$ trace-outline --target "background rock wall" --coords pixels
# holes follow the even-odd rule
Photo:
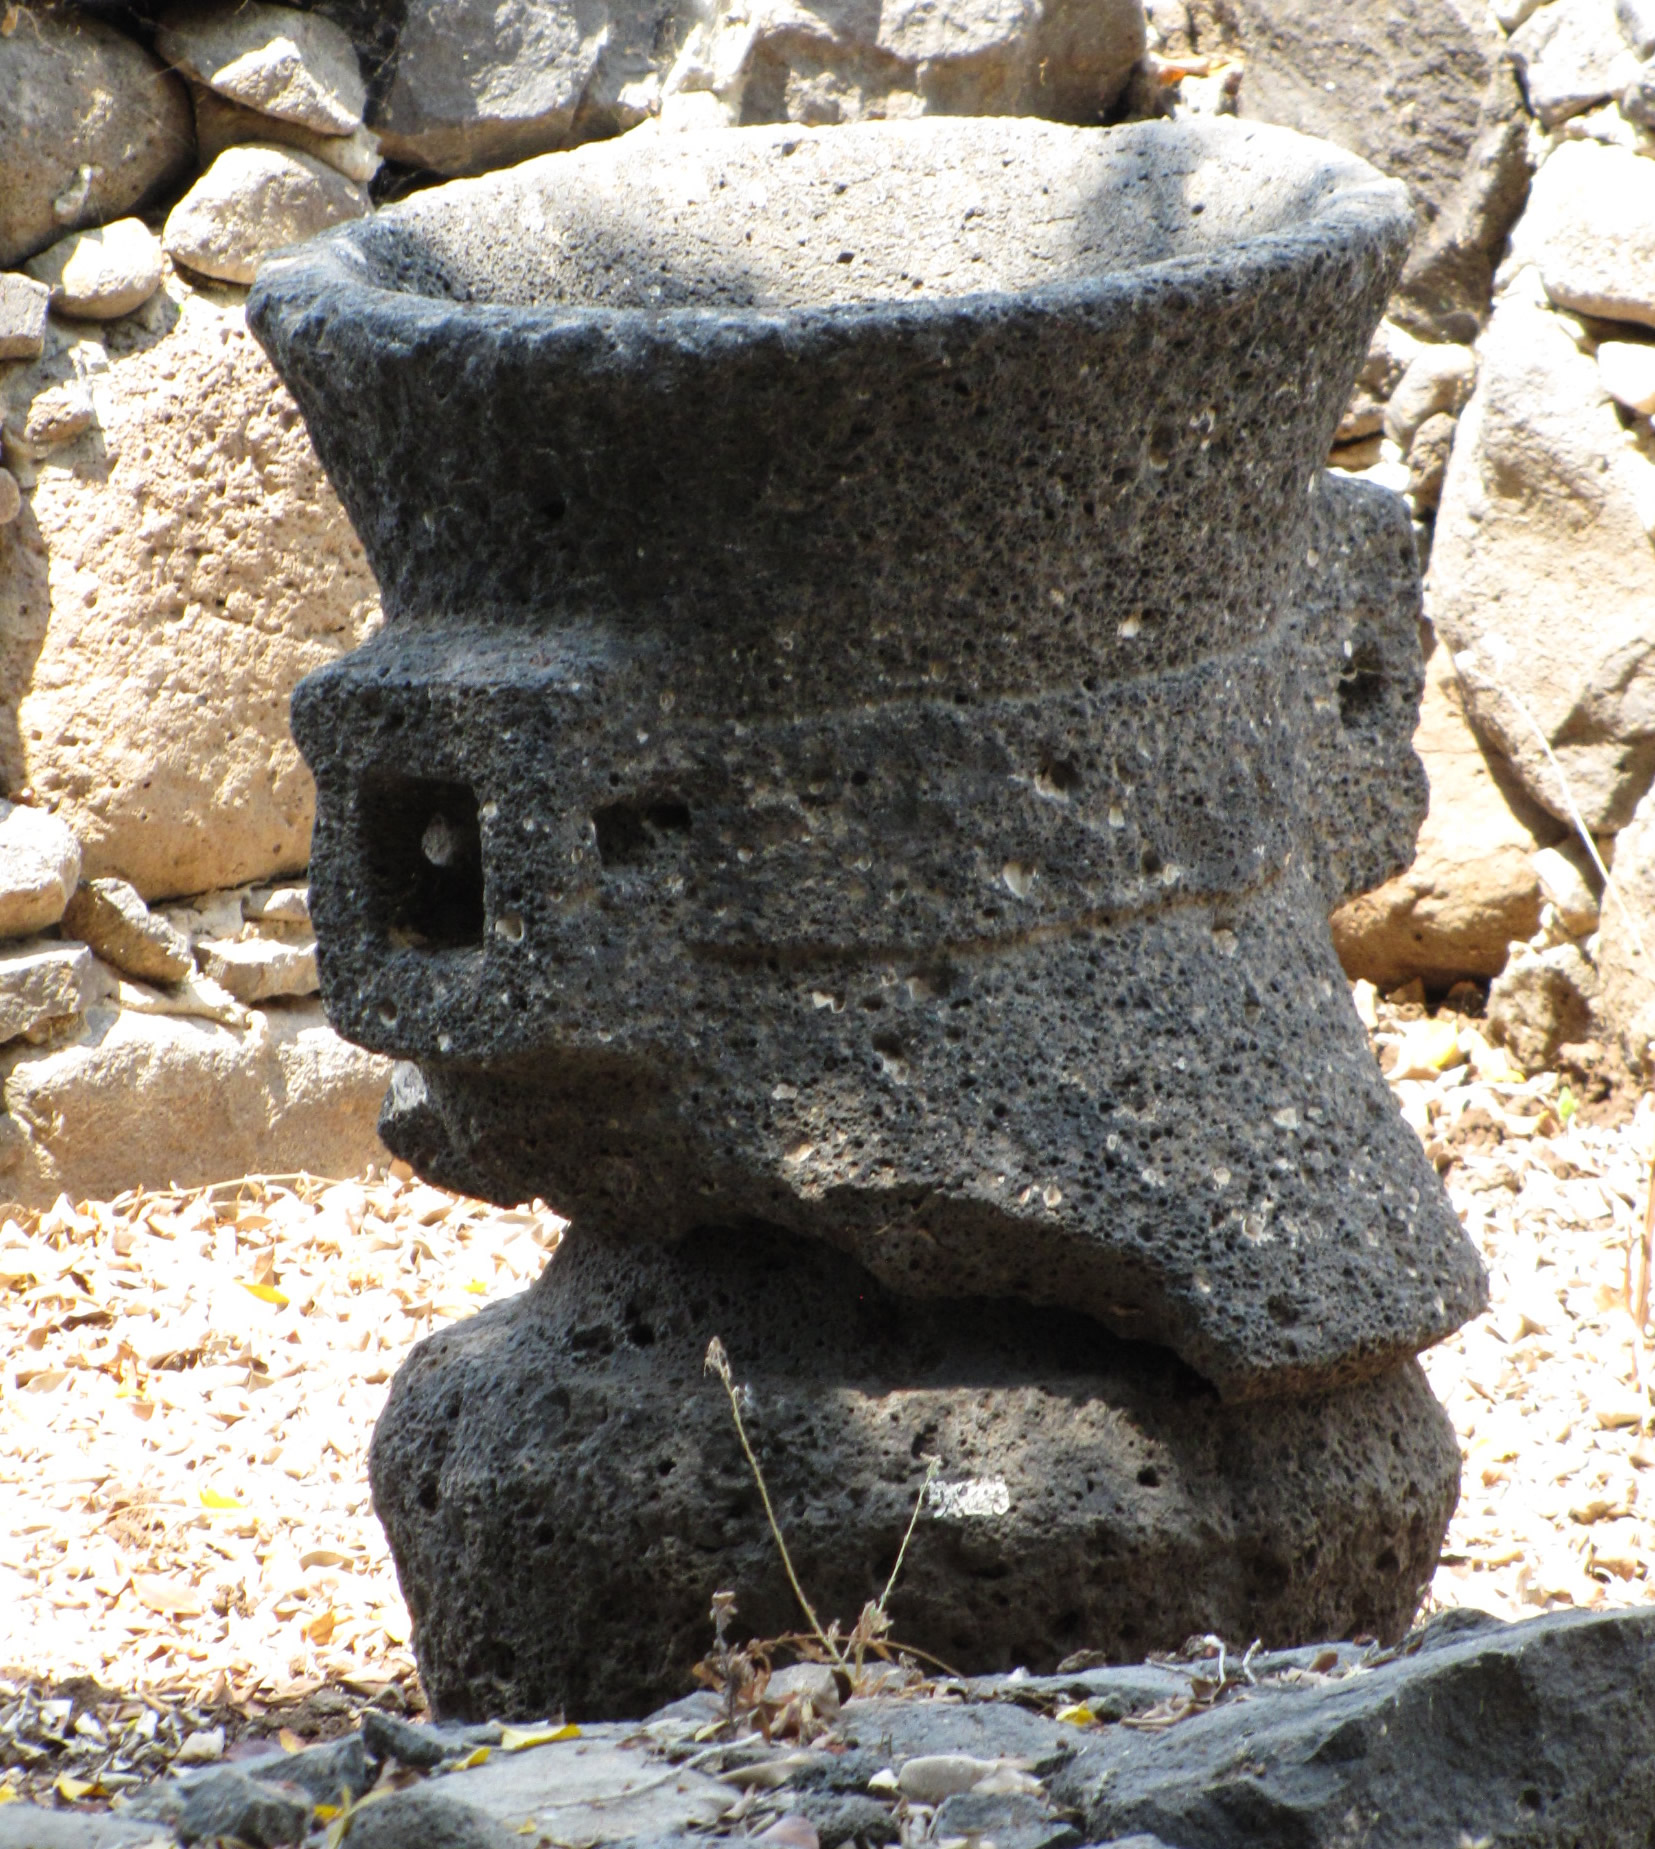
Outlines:
[[[1406,495],[1427,569],[1428,686],[1418,739],[1433,791],[1415,866],[1334,919],[1347,970],[1387,988],[1493,980],[1490,1019],[1521,1057],[1573,1059],[1583,1071],[1650,1059],[1655,1023],[1655,431],[1655,8],[1640,0],[1347,0],[802,0],[318,0],[311,6],[32,2],[0,6],[0,784],[15,804],[0,821],[0,1191],[25,1199],[303,1164],[340,1172],[368,1159],[383,1065],[338,1043],[318,1016],[302,895],[314,793],[286,729],[287,698],[304,672],[361,641],[377,620],[375,584],[290,401],[244,328],[241,302],[262,253],[432,182],[639,126],[1017,112],[1085,122],[1181,111],[1237,111],[1331,137],[1409,182],[1420,214],[1420,237],[1330,460]]]

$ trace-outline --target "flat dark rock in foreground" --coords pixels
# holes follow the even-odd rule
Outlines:
[[[724,1704],[704,1691],[637,1722],[583,1726],[576,1737],[492,1758],[371,1799],[348,1836],[383,1849],[481,1849],[522,1839],[526,1821],[553,1842],[669,1849],[749,1841],[790,1811],[817,1828],[824,1849],[896,1843],[905,1822],[891,1785],[946,1791],[931,1823],[931,1841],[978,1835],[1017,1849],[1064,1849],[1083,1842],[1158,1849],[1649,1849],[1655,1805],[1655,1760],[1647,1726],[1655,1694],[1655,1609],[1555,1613],[1510,1626],[1472,1611],[1447,1611],[1392,1650],[1343,1643],[1219,1658],[1211,1647],[1126,1667],[948,1682],[845,1702],[821,1738],[762,1740],[755,1730],[709,1741]],[[136,1813],[175,1814],[176,1787],[148,1788],[125,1816],[0,1806],[0,1849],[161,1849],[173,1831]],[[247,1776],[221,1769],[185,1780],[186,1789],[229,1779],[257,1793]],[[1103,1725],[1053,1718],[1058,1703],[1083,1704]],[[346,1745],[360,1758],[373,1730]],[[281,1774],[280,1756],[260,1776]]]
[[[1655,1837],[1655,1609],[1605,1613],[1565,1612],[1509,1626],[1474,1612],[1446,1612],[1391,1660],[1339,1680],[1260,1688],[1162,1731],[1109,1728],[1054,1782],[1054,1798],[1082,1815],[1089,1840],[1103,1842],[1146,1830],[1177,1849],[1445,1849],[1474,1842],[1519,1849],[1644,1849]]]

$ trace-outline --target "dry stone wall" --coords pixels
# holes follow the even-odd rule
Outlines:
[[[369,1157],[377,1064],[324,1039],[306,956],[259,908],[232,919],[212,894],[303,883],[314,797],[287,730],[288,696],[302,675],[363,641],[377,623],[377,587],[295,411],[242,325],[243,291],[265,253],[439,179],[633,129],[948,113],[1034,114],[1078,123],[1202,111],[1239,112],[1331,137],[1409,183],[1420,235],[1329,460],[1406,496],[1427,566],[1427,692],[1418,739],[1433,791],[1415,866],[1335,917],[1346,969],[1385,986],[1497,980],[1491,1015],[1512,1046],[1647,1060],[1655,1028],[1655,796],[1655,59],[1655,26],[1632,0],[1421,0],[1328,7],[1306,0],[974,0],[853,7],[836,0],[508,0],[507,5],[23,0],[0,23],[0,787],[20,816],[63,825],[79,866],[48,877],[0,844],[0,1020],[31,1018],[5,1048],[0,1195],[279,1165],[352,1166]],[[107,1085],[171,1111],[183,1072],[197,1087],[263,1103],[205,1116],[194,1155],[128,1129],[125,1162],[104,1163],[99,1113],[69,1100]],[[183,971],[151,907],[188,901]],[[42,915],[39,879],[67,886],[56,914]]]

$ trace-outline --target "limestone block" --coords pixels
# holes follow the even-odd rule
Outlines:
[[[250,891],[242,901],[242,917],[254,924],[261,935],[281,937],[310,934],[309,888],[301,885],[282,885]]]
[[[1610,888],[1602,902],[1596,961],[1599,985],[1594,1007],[1601,1025],[1617,1038],[1633,1067],[1647,1074],[1655,1070],[1655,793],[1654,789],[1640,801],[1629,824],[1615,838]]]
[[[249,1172],[282,1172],[301,1168],[344,1177],[385,1156],[374,1134],[374,1119],[388,1069],[386,1062],[347,1045],[329,1028],[316,1004],[299,1003],[255,1013],[246,1032],[196,1018],[93,1005],[76,1033],[46,1049],[13,1051],[0,1064],[5,1106],[28,1138],[0,1190],[25,1204],[46,1205],[63,1191],[75,1199],[106,1197],[134,1185],[197,1185]]]
[[[1605,340],[1598,345],[1596,357],[1603,386],[1606,392],[1619,403],[1636,412],[1646,415],[1655,410],[1655,342],[1616,340]]]
[[[1627,150],[1590,141],[1566,141],[1545,162],[1534,180],[1530,203],[1512,242],[1515,260],[1537,264],[1548,298],[1557,306],[1600,317],[1655,326],[1655,162]]]
[[[1626,122],[1645,129],[1655,126],[1655,61],[1647,61],[1640,67],[1636,77],[1621,94],[1618,104],[1620,113]]]
[[[1503,972],[1491,983],[1486,1016],[1493,1039],[1509,1047],[1525,1070],[1536,1071],[1551,1063],[1561,1045],[1587,1039],[1592,1031],[1593,1005],[1599,986],[1596,971],[1573,942],[1543,947],[1515,946]]]
[[[31,478],[30,515],[6,536],[0,582],[0,712],[0,788],[29,786],[83,841],[86,877],[119,876],[151,900],[293,873],[307,863],[314,788],[287,731],[287,697],[301,676],[363,639],[377,617],[377,589],[349,523],[322,473],[294,405],[245,331],[240,305],[190,291],[175,280],[137,317],[112,325],[91,376],[100,422]],[[65,371],[73,355],[59,355],[7,382],[19,403]]]
[[[1476,360],[1471,348],[1455,343],[1429,343],[1420,345],[1395,388],[1385,408],[1383,422],[1384,432],[1406,452],[1418,428],[1432,415],[1458,413],[1469,397],[1475,380]]]
[[[1071,121],[1094,121],[1118,98],[1147,40],[1139,0],[1102,0],[1092,7],[1048,0],[1024,7],[979,0],[944,7],[925,0],[892,0],[873,15],[836,7],[825,18],[793,0],[771,0],[757,10],[727,0],[691,35],[664,81],[668,114],[702,96],[716,98],[729,121],[791,120],[823,125],[869,118],[946,114],[1030,114]]]
[[[31,277],[16,272],[0,273],[0,360],[31,359],[42,353],[51,291]]]
[[[1640,56],[1629,46],[1616,17],[1615,0],[1552,0],[1538,8],[1511,34],[1509,55],[1522,74],[1530,103],[1543,125],[1550,128],[1619,92],[1636,76]]]
[[[168,217],[162,238],[169,256],[188,269],[216,280],[250,284],[263,256],[272,250],[300,242],[335,224],[366,214],[370,208],[366,191],[330,165],[298,150],[255,142],[226,149]]]
[[[71,829],[54,816],[35,808],[0,801],[0,938],[23,937],[58,923],[80,878],[82,858],[80,845]]]
[[[577,107],[597,68],[609,29],[609,12],[602,0],[411,0],[400,32],[395,70],[387,96],[371,122],[388,157],[449,174],[476,172],[568,144]]]
[[[1463,697],[1446,650],[1439,645],[1430,659],[1415,744],[1430,779],[1430,802],[1413,865],[1381,887],[1342,906],[1332,918],[1335,945],[1348,976],[1365,978],[1385,992],[1419,976],[1433,989],[1444,989],[1462,977],[1490,977],[1503,968],[1511,940],[1528,938],[1539,928],[1540,883],[1531,856],[1560,826],[1525,798],[1507,766],[1480,743],[1465,717]]]
[[[4,126],[0,130],[0,266],[13,265],[77,228],[116,220],[161,192],[189,164],[194,150],[189,105],[183,84],[130,36],[70,8],[31,6],[0,40],[0,96],[5,102]]]
[[[27,457],[36,458],[61,445],[69,443],[91,430],[96,420],[96,409],[89,385],[85,380],[77,378],[48,388],[38,394],[28,403],[21,421],[20,444],[10,431],[7,437],[8,447],[17,448]]]
[[[365,90],[352,41],[340,27],[320,14],[256,0],[239,0],[237,5],[194,4],[171,7],[162,15],[156,35],[157,51],[178,69],[242,106],[324,135],[345,136],[362,125]]]
[[[126,218],[97,229],[72,234],[29,261],[28,273],[51,290],[51,307],[64,315],[99,320],[113,319],[135,311],[155,293],[162,281],[163,259],[160,242],[140,219]]]
[[[1557,845],[1538,850],[1531,859],[1545,901],[1552,906],[1563,930],[1577,938],[1587,937],[1599,927],[1600,905],[1596,889],[1600,876],[1577,838],[1566,838]]]
[[[185,901],[159,908],[166,919],[194,945],[206,939],[233,939],[240,936],[247,918],[245,907],[248,893],[244,887],[193,894]]]
[[[1439,506],[1442,487],[1457,428],[1457,420],[1446,413],[1435,413],[1426,418],[1415,433],[1408,452],[1408,493],[1416,516],[1421,518]]]
[[[1448,0],[1414,0],[1405,8],[1364,0],[1331,7],[1323,0],[1236,0],[1219,11],[1233,20],[1244,66],[1240,102],[1242,116],[1279,123],[1334,140],[1407,184],[1421,220],[1400,291],[1409,313],[1440,338],[1467,339],[1486,313],[1491,277],[1524,194],[1529,172],[1525,116],[1500,33],[1474,8]]]
[[[11,944],[0,950],[0,1044],[41,1035],[44,1031],[81,1013],[87,1004],[94,975],[94,960],[85,945],[34,939]]]
[[[1655,52],[1655,0],[1615,0],[1615,14],[1623,39],[1638,58],[1647,59]]]
[[[1655,773],[1655,554],[1648,536],[1655,468],[1622,425],[1594,360],[1578,345],[1569,322],[1547,310],[1529,271],[1512,280],[1479,346],[1479,382],[1460,424],[1446,473],[1426,587],[1426,611],[1453,654],[1475,728],[1510,761],[1531,797],[1562,822],[1569,822],[1569,801],[1551,759],[1556,758],[1587,826],[1598,833],[1619,829]],[[1565,147],[1547,164],[1546,173],[1572,152]],[[1606,150],[1585,149],[1589,161],[1606,156]]]
[[[21,511],[21,491],[16,478],[9,469],[0,467],[0,527],[8,526],[17,519]]]
[[[135,889],[124,880],[105,878],[82,883],[71,898],[63,916],[64,931],[89,945],[103,960],[122,973],[145,981],[171,983],[187,978],[194,966],[189,941],[165,919],[151,912]]]
[[[364,185],[372,180],[382,164],[377,136],[362,126],[345,135],[319,134],[306,127],[248,109],[202,85],[194,85],[193,96],[197,142],[202,165],[207,168],[226,148],[251,143],[270,143],[295,148],[335,168],[351,180]]]
[[[273,998],[316,994],[318,984],[315,942],[290,943],[257,937],[230,941],[208,940],[197,945],[196,954],[205,972],[239,1000],[250,1004]]]

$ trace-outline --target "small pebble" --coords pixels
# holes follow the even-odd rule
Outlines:
[[[225,1737],[222,1725],[210,1729],[198,1730],[186,1735],[176,1755],[175,1763],[184,1766],[207,1764],[221,1760],[224,1751]]]

